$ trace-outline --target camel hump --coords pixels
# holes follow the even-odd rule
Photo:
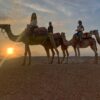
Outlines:
[[[83,34],[83,38],[86,39],[90,38],[92,36],[88,33],[90,32],[86,32]]]
[[[61,37],[60,33],[54,33],[53,35],[55,39],[61,38]]]
[[[90,36],[89,32],[85,32],[84,34],[83,32],[82,38],[85,39],[91,38],[91,34]],[[76,32],[73,37],[76,37],[74,38],[78,39],[78,34]]]
[[[38,35],[47,35],[48,34],[48,30],[44,27],[39,27],[35,29],[34,30],[33,34]]]

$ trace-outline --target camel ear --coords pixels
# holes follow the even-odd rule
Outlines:
[[[96,29],[94,30],[92,31],[94,32],[98,32],[98,30]]]
[[[98,29],[95,30],[98,32]]]
[[[62,32],[63,35],[65,35],[65,32]]]
[[[93,30],[92,30],[88,33],[92,34],[93,32]]]
[[[61,32],[61,35],[63,35],[63,32]]]

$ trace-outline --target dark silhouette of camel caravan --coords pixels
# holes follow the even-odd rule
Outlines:
[[[17,42],[23,42],[25,44],[25,48],[24,59],[23,63],[25,66],[27,54],[29,55],[29,64],[31,64],[31,52],[29,46],[30,45],[42,45],[44,48],[46,52],[48,58],[48,62],[51,63],[53,63],[54,55],[55,55],[54,48],[51,43],[49,38],[48,37],[48,32],[46,28],[42,27],[34,29],[34,31],[32,35],[31,39],[25,34],[15,35],[12,33],[10,24],[0,24],[0,28],[6,32],[10,40]],[[79,57],[80,55],[79,47],[80,48],[85,48],[89,46],[90,46],[93,51],[94,51],[95,55],[95,63],[98,63],[98,57],[97,48],[96,41],[100,44],[100,37],[98,31],[99,30],[93,30],[87,33],[84,33],[82,37],[86,37],[87,38],[82,38],[82,39],[81,43],[77,37],[77,34],[74,34],[71,40],[69,41],[66,40],[65,33],[57,33],[53,34],[55,42],[57,47],[61,46],[61,48],[63,55],[63,60],[62,58],[61,63],[63,62],[66,55],[67,53],[67,62],[68,60],[69,54],[67,48],[68,50],[68,46],[72,46],[73,47],[75,52],[75,56],[77,56],[77,52]],[[59,52],[55,52],[57,53],[58,61],[58,63],[60,63],[59,54]],[[49,50],[51,50],[52,54],[52,58],[50,61],[50,54]],[[96,37],[96,40],[92,37],[93,34]]]
[[[10,24],[0,24],[0,28],[6,32],[10,40],[14,41],[15,42],[23,42],[25,45],[25,49],[24,58],[23,65],[25,65],[26,61],[27,53],[29,56],[29,64],[31,64],[31,53],[29,45],[42,45],[44,48],[46,52],[48,58],[48,62],[51,63],[53,63],[53,61],[55,53],[53,49],[54,48],[51,43],[49,38],[48,37],[48,32],[46,28],[44,27],[42,27],[34,29],[34,33],[32,30],[29,32],[33,32],[31,39],[26,35],[28,34],[23,34],[23,33],[19,35],[15,35],[12,33]],[[56,33],[54,34],[53,34],[55,42],[57,47],[61,45],[61,48],[63,52],[63,58],[61,62],[63,61],[65,57],[65,52],[64,52],[66,49],[67,53],[67,57],[68,55],[67,46],[64,45],[63,42],[62,38],[60,34],[61,33]],[[58,61],[58,63],[60,63],[59,54],[59,50],[57,53]],[[52,58],[50,61],[50,54],[49,50],[51,50],[52,54]]]

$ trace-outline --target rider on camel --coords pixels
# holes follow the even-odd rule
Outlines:
[[[28,34],[32,35],[35,28],[38,28],[37,23],[37,17],[36,13],[32,13],[31,18],[30,24],[27,25],[28,30],[29,30]]]
[[[36,13],[32,13],[31,17],[30,26],[34,27],[32,28],[37,28],[37,17]]]
[[[53,34],[53,27],[52,22],[49,22],[48,31],[50,41],[55,50],[58,51],[56,45]]]
[[[76,31],[77,31],[78,38],[79,36],[80,42],[82,39],[83,32],[84,30],[84,26],[82,25],[82,21],[80,19],[78,22],[79,26],[78,24]]]
[[[33,35],[33,32],[35,28],[38,28],[37,23],[37,17],[36,13],[32,13],[31,18],[30,25],[29,23],[23,33],[25,33],[30,39],[30,41]]]

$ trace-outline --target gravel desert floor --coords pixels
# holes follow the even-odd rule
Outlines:
[[[47,58],[45,57],[33,57],[32,60],[32,64],[31,66],[25,65],[27,66],[23,66],[21,65],[22,57],[21,58],[17,58],[6,60],[4,64],[0,67],[0,100],[100,100],[100,64],[94,64],[92,63],[93,59],[92,57],[82,57],[80,61],[77,63],[75,62],[74,57],[70,58],[69,63],[70,64],[57,64],[56,61],[52,64],[48,64],[47,62]]]

